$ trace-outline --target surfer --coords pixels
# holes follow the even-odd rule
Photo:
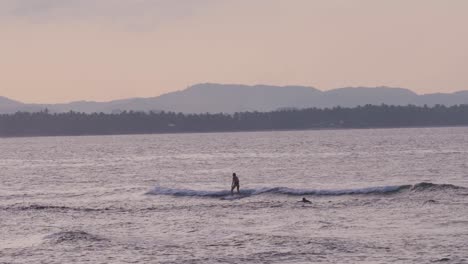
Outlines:
[[[304,197],[303,197],[301,201],[300,202],[311,204],[311,201],[310,201]]]
[[[239,189],[240,187],[239,179],[236,174],[237,173],[233,173],[233,176],[231,188],[231,194],[233,194],[234,189],[237,188],[237,193],[240,193]]]

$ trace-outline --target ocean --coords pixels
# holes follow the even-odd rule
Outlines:
[[[468,263],[468,127],[453,128],[427,128],[295,131],[105,136],[7,138],[0,138],[0,263]],[[231,195],[230,188],[234,171],[239,176],[241,193]],[[299,201],[304,197],[312,202],[308,205]]]

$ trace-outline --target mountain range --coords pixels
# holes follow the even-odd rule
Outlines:
[[[338,106],[347,107],[370,104],[377,105],[383,104],[392,105],[426,105],[431,106],[439,104],[448,106],[462,104],[468,104],[468,91],[462,91],[451,93],[439,93],[419,95],[408,89],[385,87],[349,87],[323,91],[308,86],[280,86],[258,85],[252,86],[232,84],[226,84],[205,83],[191,86],[184,90],[173,92],[150,98],[134,98],[104,102],[80,101],[58,104],[27,104],[0,96],[0,113],[13,113],[19,111],[35,112],[47,109],[51,112],[66,112],[71,111],[90,113],[96,112],[113,113],[124,111],[170,111],[188,113],[202,113],[206,112],[215,113],[223,112],[228,113],[251,111],[270,111],[288,108],[306,108],[313,107],[322,108]]]

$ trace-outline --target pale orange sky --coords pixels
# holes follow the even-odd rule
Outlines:
[[[0,5],[0,95],[25,102],[54,103],[78,100],[92,100],[105,101],[119,98],[156,96],[168,92],[183,89],[190,85],[203,82],[286,85],[310,85],[322,90],[350,86],[388,86],[409,88],[418,93],[449,92],[468,89],[468,1],[464,0],[98,0],[1,0]]]

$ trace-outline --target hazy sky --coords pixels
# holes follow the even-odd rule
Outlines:
[[[419,93],[446,92],[468,89],[468,0],[0,0],[0,95],[26,102],[50,103],[77,100],[107,100],[130,97],[147,97],[185,88],[192,84],[203,82],[286,85],[290,84],[309,85],[324,90],[348,86],[378,86],[382,85],[409,88]]]

